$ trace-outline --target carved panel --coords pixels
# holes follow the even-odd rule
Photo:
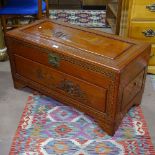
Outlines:
[[[44,81],[44,80],[48,81],[52,81],[49,83],[49,87],[53,89],[58,89],[63,91],[68,95],[71,97],[75,98],[80,101],[85,102],[89,102],[87,98],[87,97],[86,93],[82,90],[78,84],[74,83],[70,80],[64,79],[60,81],[57,80],[57,77],[53,76],[47,72],[41,69],[42,68],[38,68],[34,70],[34,74],[35,74],[37,79]]]
[[[65,80],[60,81],[60,83],[58,87],[56,87],[62,90],[69,95],[77,98],[78,100],[87,101],[86,97],[86,93],[85,92],[81,90],[80,86],[78,84],[74,84],[72,81],[64,79]]]

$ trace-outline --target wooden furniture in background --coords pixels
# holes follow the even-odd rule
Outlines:
[[[120,31],[120,35],[122,36],[131,38],[143,41],[148,42],[152,44],[152,48],[150,57],[149,61],[148,72],[149,73],[155,74],[155,1],[153,0],[123,0],[122,7],[122,13]]]
[[[66,7],[71,8],[78,8],[89,7],[94,8],[92,7],[102,6],[106,6],[106,0],[96,0],[98,1],[94,0],[64,0],[66,1],[62,0],[49,0],[50,7],[52,8],[52,6],[55,8],[68,8]]]
[[[120,26],[121,15],[122,3],[123,0],[107,0],[106,13],[106,20],[107,26],[108,24],[111,28],[113,33],[118,35],[119,34]]]
[[[8,27],[14,28],[12,27],[17,27],[21,26],[20,22],[18,22],[18,19],[21,18],[28,18],[32,19],[33,16],[33,20],[36,19],[42,19],[44,12],[47,18],[49,15],[48,0],[21,0],[23,1],[17,0],[7,0],[6,4],[0,8],[0,16],[2,23],[2,25],[4,33],[6,32]],[[14,23],[10,24],[9,25],[8,19],[14,19]],[[30,21],[31,23],[31,20]]]
[[[82,5],[85,6],[105,6],[106,4],[106,0],[96,0],[98,1],[94,0],[82,0]]]
[[[82,0],[64,0],[66,1],[62,0],[49,0],[49,7],[52,9],[81,9],[82,7]]]
[[[119,37],[98,31],[92,30],[58,22],[54,22],[50,20],[41,20],[30,25],[7,32],[6,39],[11,65],[12,74],[15,88],[19,88],[28,86],[54,98],[61,102],[74,107],[95,118],[95,119],[99,124],[108,134],[113,135],[117,129],[121,122],[121,121],[131,106],[140,104],[143,93],[148,61],[150,52],[150,45],[146,43],[143,44],[129,40],[125,40]]]

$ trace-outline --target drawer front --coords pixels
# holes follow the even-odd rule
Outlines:
[[[133,0],[133,4],[132,7],[133,5],[133,10],[132,14],[131,18],[132,16],[132,19],[145,19],[154,20],[155,18],[155,1],[153,0]]]
[[[105,112],[105,108],[107,92],[107,89],[102,88],[95,85],[79,79],[69,75],[53,69],[43,65],[24,58],[16,55],[15,57],[16,73],[26,78],[36,82],[59,93],[73,99],[89,106],[99,111],[104,112]]]
[[[141,21],[142,22],[136,21],[132,21],[131,24],[131,26],[129,30],[129,37],[132,38],[141,40],[150,42],[155,43],[155,22],[147,21],[143,22]]]
[[[149,61],[149,66],[155,66],[155,44],[153,44],[152,47]]]
[[[124,109],[132,99],[136,96],[139,91],[140,93],[140,91],[142,87],[144,75],[144,71],[143,71],[137,75],[128,85],[124,88],[123,93],[122,106],[123,104],[122,108]]]

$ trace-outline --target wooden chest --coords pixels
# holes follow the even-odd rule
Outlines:
[[[144,87],[147,67],[150,51],[150,45],[146,43],[141,43],[129,40],[124,40],[117,36],[113,36],[99,31],[95,31],[60,23],[57,23],[50,20],[41,20],[28,26],[13,30],[6,34],[6,39],[11,65],[13,79],[15,88],[20,88],[26,86],[30,87],[39,91],[42,93],[50,96],[61,102],[74,107],[93,117],[97,122],[108,134],[113,135],[121,122],[122,119],[131,106],[140,104]]]

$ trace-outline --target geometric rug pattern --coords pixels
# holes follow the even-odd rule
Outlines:
[[[24,110],[11,147],[10,155],[154,155],[155,153],[143,115],[140,106],[134,107],[128,112],[126,116],[123,120],[119,128],[113,137],[107,135],[95,122],[92,118],[77,110],[71,107],[63,105],[62,103],[56,101],[49,97],[38,95],[32,95],[34,96],[29,96],[28,101]]]
[[[74,24],[80,26],[92,28],[101,28],[106,27],[105,22],[105,18],[106,14],[105,10],[50,10],[50,18],[54,20],[59,21],[67,22],[71,24]]]

